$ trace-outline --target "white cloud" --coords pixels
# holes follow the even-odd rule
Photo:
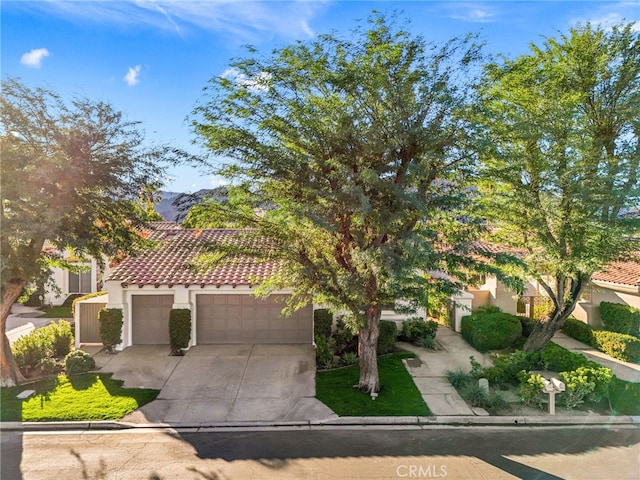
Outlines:
[[[609,3],[605,6],[593,11],[589,17],[585,17],[575,18],[571,21],[571,25],[590,23],[595,26],[607,30],[611,29],[615,25],[623,25],[632,24],[632,30],[636,32],[640,32],[640,23],[638,11],[638,4],[635,2],[624,2]]]
[[[234,41],[242,44],[254,41],[265,35],[274,35],[289,38],[298,38],[304,36],[313,36],[313,32],[309,25],[314,18],[328,8],[332,0],[298,0],[287,2],[285,9],[281,2],[241,0],[191,1],[160,0],[154,1],[142,0],[120,1],[83,1],[49,0],[28,3],[30,9],[37,9],[47,14],[84,22],[103,23],[111,23],[121,25],[149,25],[182,35],[191,27],[228,35]],[[15,2],[14,8],[20,8],[21,2]]]
[[[479,3],[454,3],[448,6],[454,11],[450,16],[451,18],[461,20],[472,23],[490,23],[497,20],[496,10],[491,7],[483,5]]]
[[[233,81],[237,84],[245,87],[249,90],[256,91],[267,91],[269,88],[269,82],[273,76],[267,72],[262,72],[256,75],[249,77],[234,68],[229,68],[222,73],[220,77],[229,79]]]
[[[34,49],[28,52],[23,54],[21,58],[21,64],[33,68],[40,68],[43,59],[50,55],[49,51],[45,48],[40,48]]]
[[[638,32],[640,31],[640,21],[631,22],[619,13],[607,13],[600,17],[596,17],[588,21],[593,25],[608,30],[617,25],[625,25],[628,23],[633,23],[632,28],[633,31]],[[582,21],[578,21],[575,23],[587,23]]]
[[[126,82],[128,86],[133,86],[139,83],[139,74],[141,70],[141,66],[139,65],[134,66],[136,67],[129,67],[127,74],[123,78],[125,82]]]

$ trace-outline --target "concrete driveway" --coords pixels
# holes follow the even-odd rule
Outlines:
[[[127,416],[122,420],[136,423],[209,424],[264,421],[277,422],[330,419],[336,416],[331,410],[315,398],[315,351],[312,345],[205,345],[193,347],[182,357],[169,356],[169,346],[142,345],[129,347],[115,355],[100,353],[95,356],[97,364],[103,372],[113,372],[113,377],[125,381],[124,386],[160,389],[158,398]]]

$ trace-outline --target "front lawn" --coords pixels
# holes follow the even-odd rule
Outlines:
[[[71,306],[58,306],[56,307],[52,307],[45,310],[43,314],[38,317],[40,318],[47,318],[62,319],[73,318],[71,311]]]
[[[78,421],[101,420],[117,420],[145,404],[155,399],[160,391],[151,389],[130,389],[122,387],[122,381],[112,379],[110,374],[89,373],[89,374],[66,376],[62,375],[55,378],[50,378],[32,384],[0,389],[0,421]],[[22,401],[16,398],[19,393],[29,389],[37,392],[27,400]]]
[[[614,378],[609,385],[609,401],[614,414],[619,415],[640,415],[640,383],[627,382],[614,377]]]
[[[421,396],[410,375],[403,364],[402,359],[416,356],[410,352],[400,352],[378,357],[378,364],[381,389],[378,397],[373,401],[370,395],[352,387],[358,383],[359,375],[359,369],[357,365],[339,369],[318,372],[316,376],[316,397],[340,416],[401,416],[405,415],[416,416],[423,416],[430,415],[430,411]]]

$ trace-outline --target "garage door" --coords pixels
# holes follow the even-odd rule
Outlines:
[[[312,329],[312,306],[306,307],[287,317],[280,315],[285,303],[281,301],[286,297],[279,295],[273,295],[265,299],[261,299],[248,295],[197,295],[197,344],[243,343],[299,343],[310,344],[313,338]]]
[[[132,295],[132,344],[169,344],[169,316],[173,305],[174,295]]]

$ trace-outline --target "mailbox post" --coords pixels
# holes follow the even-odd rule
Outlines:
[[[542,378],[543,384],[544,382],[543,392],[549,394],[549,415],[555,415],[555,397],[556,393],[560,393],[565,391],[565,384],[553,376],[550,380],[545,379],[547,378]]]

